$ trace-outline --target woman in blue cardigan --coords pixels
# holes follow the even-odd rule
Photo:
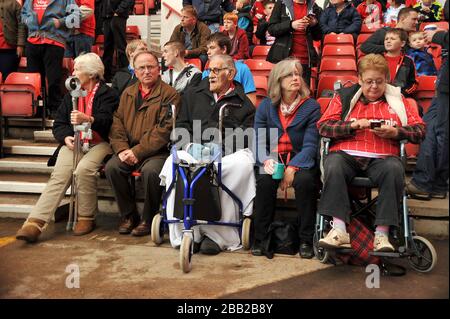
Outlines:
[[[300,244],[299,250],[302,258],[313,258],[312,240],[314,228],[318,190],[319,174],[317,156],[319,136],[316,124],[320,117],[320,106],[314,99],[309,98],[310,92],[302,77],[302,65],[298,59],[288,58],[275,65],[270,74],[268,85],[269,97],[262,101],[255,114],[255,157],[259,166],[256,173],[257,184],[255,205],[256,207],[254,219],[255,233],[255,241],[252,251],[252,255],[263,255],[262,243],[274,216],[276,205],[277,190],[280,185],[282,191],[286,191],[290,187],[295,188],[295,198],[298,215]],[[284,175],[280,180],[273,175],[279,162],[284,165]]]

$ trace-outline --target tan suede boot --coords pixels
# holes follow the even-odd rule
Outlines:
[[[29,243],[33,243],[37,241],[39,236],[46,227],[47,225],[45,221],[39,219],[33,218],[28,218],[23,225],[21,229],[19,229],[16,235],[16,239],[21,240],[23,240]]]
[[[93,231],[95,227],[95,222],[94,218],[90,217],[78,217],[78,220],[73,230],[73,235],[78,236],[84,235],[89,233]]]

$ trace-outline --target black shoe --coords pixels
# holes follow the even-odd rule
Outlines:
[[[202,241],[200,245],[200,251],[202,254],[209,255],[216,255],[220,253],[221,251],[221,249],[218,244],[214,242],[214,241],[207,237],[205,237]]]
[[[300,246],[299,251],[300,257],[306,259],[311,259],[314,255],[313,247],[311,244],[307,243],[302,243]]]
[[[263,250],[261,242],[257,242],[259,241],[255,242],[251,250],[251,254],[254,256],[263,256]]]

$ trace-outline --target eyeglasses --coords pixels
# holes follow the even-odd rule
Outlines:
[[[224,67],[226,68],[211,68],[208,70],[212,71],[210,72],[216,75],[217,75],[221,72],[219,71],[225,70],[230,68]]]
[[[367,86],[372,86],[374,85],[379,86],[384,84],[385,82],[385,80],[383,79],[372,80],[368,79],[369,80],[363,80],[363,84]]]
[[[145,72],[143,71],[148,70],[150,71],[154,69],[159,67],[159,65],[148,65],[144,66],[141,66],[136,68],[136,71],[141,72]]]

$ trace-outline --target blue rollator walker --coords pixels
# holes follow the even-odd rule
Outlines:
[[[241,242],[244,249],[250,249],[250,233],[251,219],[243,215],[243,205],[241,200],[229,189],[222,182],[222,147],[223,139],[222,135],[223,119],[227,107],[235,107],[239,105],[225,104],[219,109],[219,145],[218,150],[209,161],[192,164],[187,163],[180,160],[177,155],[175,126],[176,114],[175,106],[171,104],[171,114],[173,122],[173,129],[171,135],[172,175],[172,180],[168,188],[163,197],[162,208],[161,212],[155,215],[152,222],[151,233],[152,240],[156,245],[160,245],[163,241],[165,231],[169,224],[182,223],[184,225],[179,257],[180,267],[184,273],[188,273],[192,268],[192,259],[194,244],[194,232],[192,228],[197,225],[215,225],[236,227],[240,229]],[[195,211],[196,194],[206,191],[195,186],[200,185],[199,180],[213,170],[212,178],[215,185],[227,193],[233,200],[239,208],[239,221],[234,223],[199,219],[196,219],[199,213]],[[177,207],[174,207],[174,216],[178,213],[179,219],[167,219],[167,201],[172,191],[175,191],[177,183],[183,183],[176,188],[183,191],[182,204],[182,212],[175,211]],[[214,198],[209,198],[207,204],[208,210],[214,207]],[[220,219],[221,212],[216,212],[217,220]],[[217,172],[215,168],[214,162],[217,162]],[[211,180],[210,176],[207,177]]]

